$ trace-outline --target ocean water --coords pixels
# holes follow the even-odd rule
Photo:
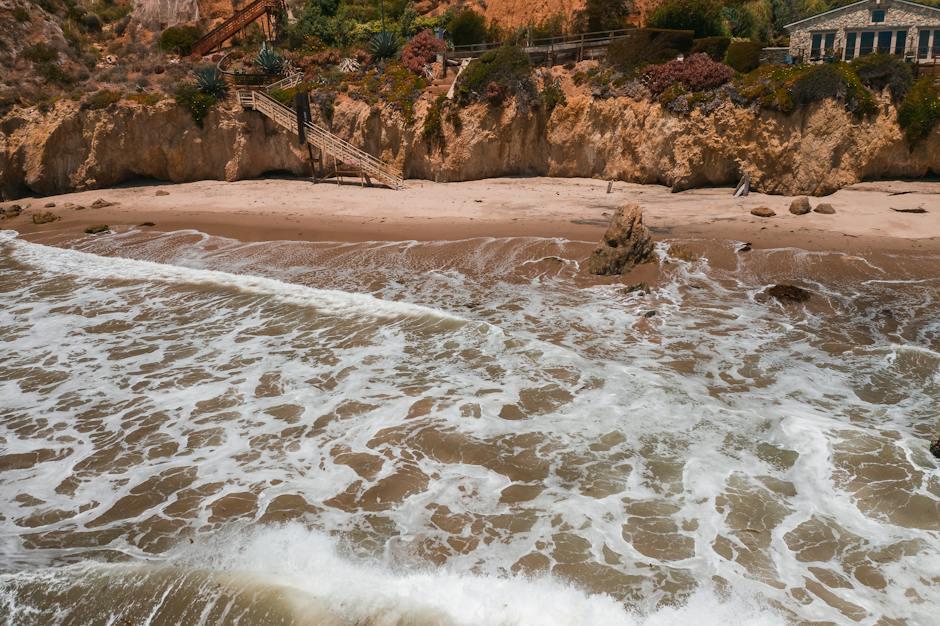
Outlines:
[[[735,254],[736,242],[656,249],[662,277],[645,294],[580,272],[591,243],[526,238],[346,244],[287,242],[248,244],[193,232],[129,232],[76,240],[67,250],[29,243],[8,230],[0,234],[0,624],[233,624],[508,625],[801,623],[934,624],[940,602],[940,471],[927,446],[940,428],[940,257],[910,255],[813,253],[788,248]],[[801,284],[815,294],[805,307],[760,301],[759,292],[776,281]]]

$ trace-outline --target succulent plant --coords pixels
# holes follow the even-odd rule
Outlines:
[[[224,98],[228,91],[228,85],[224,77],[216,67],[206,67],[196,71],[196,84],[199,91],[205,94],[210,95],[218,99]]]
[[[387,31],[381,31],[374,36],[370,44],[372,56],[378,59],[389,59],[393,57],[397,54],[399,47],[399,43],[396,36],[392,33]]]
[[[278,74],[282,72],[284,65],[284,59],[276,52],[271,48],[264,45],[257,56],[255,62],[264,73],[269,74]]]

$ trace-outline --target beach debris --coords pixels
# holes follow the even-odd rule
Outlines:
[[[612,193],[612,192],[614,181],[612,180],[611,179],[608,183],[607,189],[606,193],[608,194]]]
[[[651,291],[650,287],[646,282],[641,282],[628,285],[619,290],[622,295],[628,295],[634,293],[641,292],[648,295]]]
[[[791,203],[789,209],[789,213],[796,215],[803,215],[808,214],[811,210],[811,206],[808,197],[802,196],[794,199]]]
[[[940,437],[936,441],[932,442],[929,449],[932,455],[940,460]]]
[[[654,310],[650,310],[643,313],[643,317],[647,318],[651,318],[653,317],[658,313]]]
[[[51,223],[61,218],[57,215],[47,211],[48,212],[36,213],[32,215],[32,222],[35,224],[40,224]]]
[[[922,214],[927,213],[927,210],[922,207],[910,208],[896,208],[892,207],[891,210],[896,212],[903,213],[918,214]]]
[[[736,252],[741,253],[748,252],[752,251],[752,244],[749,242],[744,242],[743,244],[739,246],[736,250]]]
[[[668,255],[673,258],[688,262],[693,262],[699,259],[700,255],[680,244],[671,244],[667,252]]]
[[[835,214],[835,210],[831,204],[826,203],[822,203],[817,206],[814,210],[815,213],[830,215]]]
[[[757,207],[750,211],[751,214],[758,217],[767,218],[775,216],[776,214],[774,211],[767,207]]]
[[[148,221],[149,222],[144,222],[140,224],[138,224],[138,227],[152,227],[156,226],[156,224]]]
[[[764,290],[756,295],[755,299],[759,302],[763,303],[772,298],[784,304],[796,304],[803,303],[809,300],[812,294],[807,290],[793,285],[785,284],[776,284]]]
[[[733,197],[745,197],[749,194],[750,184],[750,175],[745,173],[740,180],[734,192]]]
[[[104,224],[99,225],[95,225],[85,228],[84,232],[87,234],[97,234],[110,231],[109,226]]]
[[[18,204],[13,204],[5,208],[0,208],[0,217],[5,220],[14,218],[20,215],[23,211],[22,207]]]
[[[167,191],[163,190],[157,190],[155,194],[155,196],[167,196],[171,194]]]
[[[110,202],[100,198],[91,203],[91,208],[97,209],[104,208],[115,205],[117,203]]]
[[[588,261],[587,268],[590,273],[598,275],[615,275],[620,274],[636,265],[650,260],[653,252],[653,242],[649,231],[643,223],[642,209],[637,204],[627,204],[617,209],[612,217],[599,247],[595,249]]]
[[[44,208],[54,208],[56,207],[56,203],[54,202],[47,202],[46,204],[45,202]]]

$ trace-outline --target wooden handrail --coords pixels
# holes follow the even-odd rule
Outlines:
[[[390,165],[317,125],[305,122],[306,139],[308,143],[342,162],[356,165],[367,175],[383,182],[396,190],[405,186],[401,172],[393,169]],[[241,105],[257,110],[287,130],[296,131],[297,120],[296,113],[260,91],[238,91],[238,98]]]

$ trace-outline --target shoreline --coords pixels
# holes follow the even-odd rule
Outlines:
[[[792,197],[753,193],[745,198],[734,198],[732,188],[703,188],[676,193],[663,186],[614,182],[612,194],[606,193],[607,181],[592,179],[533,178],[502,178],[456,183],[436,183],[412,179],[402,191],[284,178],[231,182],[207,181],[176,184],[142,184],[7,202],[25,207],[21,216],[0,222],[0,228],[16,230],[29,241],[59,245],[86,236],[84,228],[105,223],[118,232],[150,222],[155,232],[193,230],[248,242],[295,240],[324,242],[407,241],[454,241],[483,237],[543,237],[595,243],[601,238],[613,209],[632,201],[643,207],[644,219],[656,239],[747,241],[755,248],[795,247],[813,251],[864,251],[940,253],[940,181],[884,181],[855,184],[823,198],[810,198],[811,204],[830,203],[837,212],[833,215],[811,214],[796,216],[787,211]],[[31,215],[49,211],[61,218],[47,224],[33,224]],[[764,205],[777,213],[771,218],[754,217],[748,211]],[[99,197],[115,205],[96,209],[89,207]],[[926,213],[900,213],[891,209],[926,209]],[[83,210],[64,207],[68,203],[88,207]]]

